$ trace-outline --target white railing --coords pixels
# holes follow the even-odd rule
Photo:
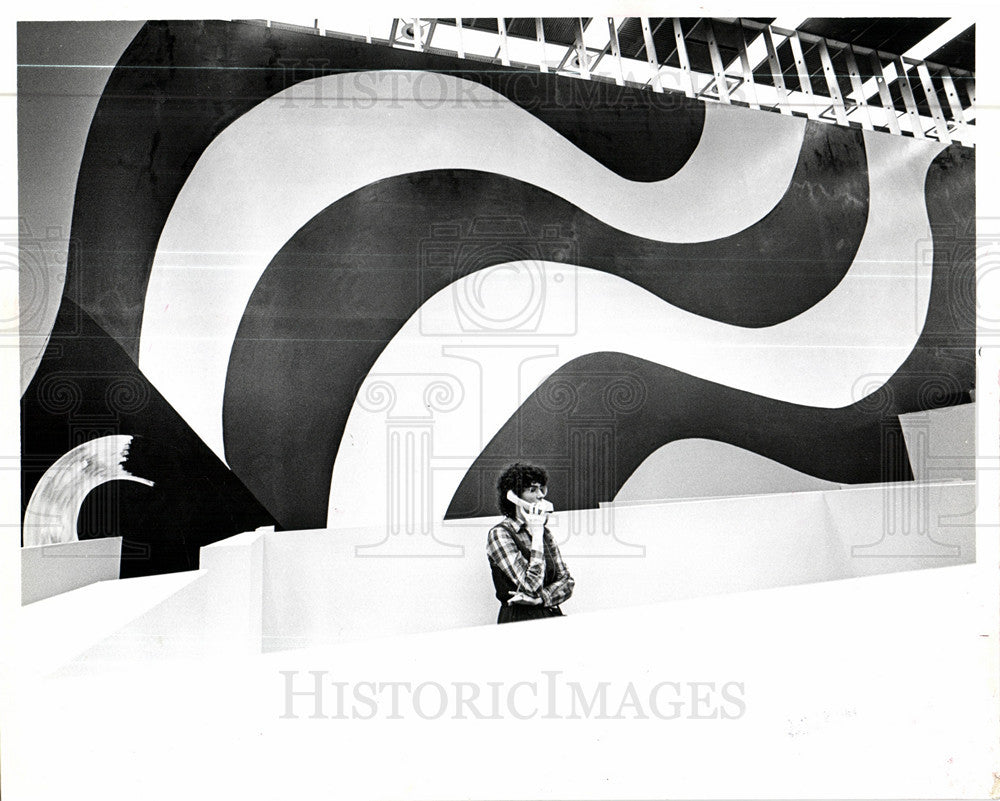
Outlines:
[[[516,69],[555,73],[583,80],[598,80],[660,92],[678,92],[708,101],[735,104],[842,125],[952,143],[975,146],[975,86],[973,73],[906,55],[898,55],[840,42],[777,25],[767,25],[751,20],[703,20],[704,37],[693,41],[678,17],[659,19],[655,31],[649,18],[575,18],[574,42],[568,45],[547,41],[542,18],[534,19],[534,38],[510,35],[505,18],[496,19],[496,32],[463,26],[461,19],[336,17],[299,25],[261,20],[248,21],[267,26],[364,41],[373,44],[484,61]],[[646,59],[630,58],[622,53],[619,38],[625,25],[639,20]],[[711,73],[694,68],[688,54],[691,45],[707,48],[712,69]],[[653,35],[666,24],[674,32],[671,53],[657,53]],[[803,50],[815,45],[823,68],[822,82],[815,73],[811,80]],[[716,34],[725,30],[736,40],[737,56],[726,63]],[[787,41],[794,59],[794,73],[780,65],[778,51]],[[771,82],[754,79],[764,66]],[[785,78],[795,75],[798,90],[789,88]],[[818,91],[813,81],[826,85]],[[840,84],[849,82],[849,92]]]

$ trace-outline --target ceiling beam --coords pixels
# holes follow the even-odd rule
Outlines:
[[[767,66],[768,60],[767,46],[765,42],[763,32],[761,32],[747,44],[747,57],[752,71],[756,72],[759,68]],[[772,35],[777,35],[773,28],[795,30],[809,19],[796,16],[778,17],[769,26],[772,30]],[[735,59],[726,66],[726,74],[731,73],[741,68],[740,59]],[[782,42],[776,42],[776,47]]]

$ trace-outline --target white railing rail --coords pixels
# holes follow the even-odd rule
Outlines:
[[[678,18],[647,18],[573,18],[574,41],[567,45],[546,38],[542,19],[531,19],[530,35],[511,35],[509,19],[496,18],[496,31],[467,26],[461,19],[339,17],[314,21],[312,26],[261,20],[244,20],[257,24],[490,63],[512,69],[554,73],[588,81],[597,80],[659,92],[677,92],[699,99],[800,116],[828,123],[952,143],[975,146],[975,76],[971,72],[909,56],[853,45],[788,28],[747,19],[703,19],[702,36],[694,38]],[[645,58],[631,58],[621,51],[620,37],[626,25],[633,29],[638,21]],[[658,52],[653,36],[664,26],[673,33],[671,52]],[[708,49],[710,72],[692,66],[691,46]],[[736,57],[724,58],[718,33],[727,29],[736,45]],[[815,47],[822,69],[810,73],[805,57]],[[788,43],[794,64],[782,66],[779,50]],[[764,67],[765,81],[757,78]]]

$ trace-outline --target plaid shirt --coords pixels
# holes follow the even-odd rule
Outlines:
[[[487,554],[490,562],[501,570],[523,594],[540,598],[545,606],[552,607],[558,606],[572,595],[575,582],[568,571],[557,546],[546,527],[543,539],[544,553],[531,550],[531,535],[526,525],[518,523],[506,517],[503,522],[489,531],[487,545]],[[550,566],[551,580],[545,584],[546,560]],[[530,552],[530,562],[521,552]]]

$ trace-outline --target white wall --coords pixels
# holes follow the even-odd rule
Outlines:
[[[189,587],[202,579],[203,574],[197,571],[111,581],[101,581],[30,604],[22,608],[17,618],[17,645],[13,649],[27,674],[40,676],[54,672],[75,658],[87,658],[97,643],[113,642],[115,647],[104,654],[116,660],[128,655],[128,649],[121,647],[121,632],[138,621],[148,620],[158,607],[170,599],[184,595]],[[211,637],[214,632],[206,632],[203,636]]]
[[[974,482],[929,484],[896,484],[827,491],[605,507],[600,510],[560,514],[563,530],[556,534],[576,584],[575,596],[563,606],[568,614],[718,594],[974,562]],[[263,642],[267,650],[494,623],[498,609],[485,552],[486,534],[494,519],[439,526],[434,533],[441,543],[419,535],[407,536],[405,548],[372,528],[269,533],[265,536],[263,594]]]
[[[996,643],[994,605],[980,582],[994,586],[995,569],[986,564],[810,585],[568,617],[551,625],[491,626],[222,661],[136,662],[78,675],[18,683],[5,714],[5,798],[73,798],[83,786],[101,788],[103,798],[221,797],[318,799],[599,797],[649,798],[985,798],[1000,756],[995,688]],[[499,682],[502,700],[522,681],[540,689],[534,703],[527,687],[518,692],[518,705],[532,720],[515,719],[503,700],[496,720],[455,719],[454,686],[459,682],[482,688],[476,705],[489,710],[490,682]],[[692,719],[691,682],[740,683],[747,713],[737,720]],[[366,711],[351,695],[362,682],[407,682],[397,719],[386,687],[373,720],[338,720],[334,681],[347,683],[343,709]],[[681,683],[687,701],[674,721],[656,719],[649,704],[651,689],[666,681]],[[497,743],[545,742],[547,759],[524,760],[517,770],[495,772]],[[409,688],[438,682],[452,698],[440,720],[417,717]],[[295,690],[309,690],[314,670],[323,673],[326,719],[311,719],[315,705],[308,695],[294,699],[294,719],[286,719],[285,673],[293,673]],[[574,714],[566,682],[576,682],[588,695],[607,684],[608,716]],[[634,708],[615,714],[627,688],[634,688],[648,720],[635,719]],[[558,692],[549,696],[545,672],[560,671]],[[553,696],[557,719],[542,714]],[[435,692],[422,699],[433,715]],[[659,696],[668,713],[669,689]]]
[[[267,651],[492,624],[498,611],[485,552],[485,538],[495,518],[439,526],[435,539],[415,534],[394,540],[373,529],[247,532],[203,548],[199,571],[116,581],[103,581],[29,605],[22,615],[22,648],[41,673],[74,660],[76,666],[134,659],[233,657]],[[599,510],[559,514],[554,531],[578,586],[564,610],[570,615],[722,594],[974,562],[974,481],[930,484],[901,484],[776,495],[607,506]]]
[[[976,446],[975,427],[976,403],[962,405],[900,415],[899,417],[915,480],[924,481],[939,481],[945,479],[975,480],[975,455]]]
[[[702,438],[692,438],[668,442],[646,457],[620,488],[614,499],[616,503],[627,502],[792,492],[838,488],[838,483],[814,477],[754,452],[728,443]]]
[[[794,492],[838,488],[838,483],[813,477],[756,453],[724,442],[698,438],[668,442],[649,455],[629,477],[615,496],[615,502],[643,502],[674,499]],[[975,403],[899,415],[901,425],[915,479],[919,481],[970,480],[975,479]]]
[[[24,547],[20,549],[22,604],[28,604],[100,581],[119,578],[122,537],[109,537],[79,541]]]
[[[131,579],[106,585],[109,594],[120,588],[120,605],[124,610],[135,609],[135,614],[126,617],[114,633],[100,640],[92,640],[89,649],[79,658],[83,661],[100,662],[133,659],[195,658],[248,655],[260,652],[262,610],[261,579],[263,568],[263,541],[261,532],[247,532],[201,548],[200,570],[159,576]],[[165,585],[167,590],[140,611],[131,603],[127,585],[141,586],[156,582],[177,582]],[[63,597],[72,601],[72,594]]]

